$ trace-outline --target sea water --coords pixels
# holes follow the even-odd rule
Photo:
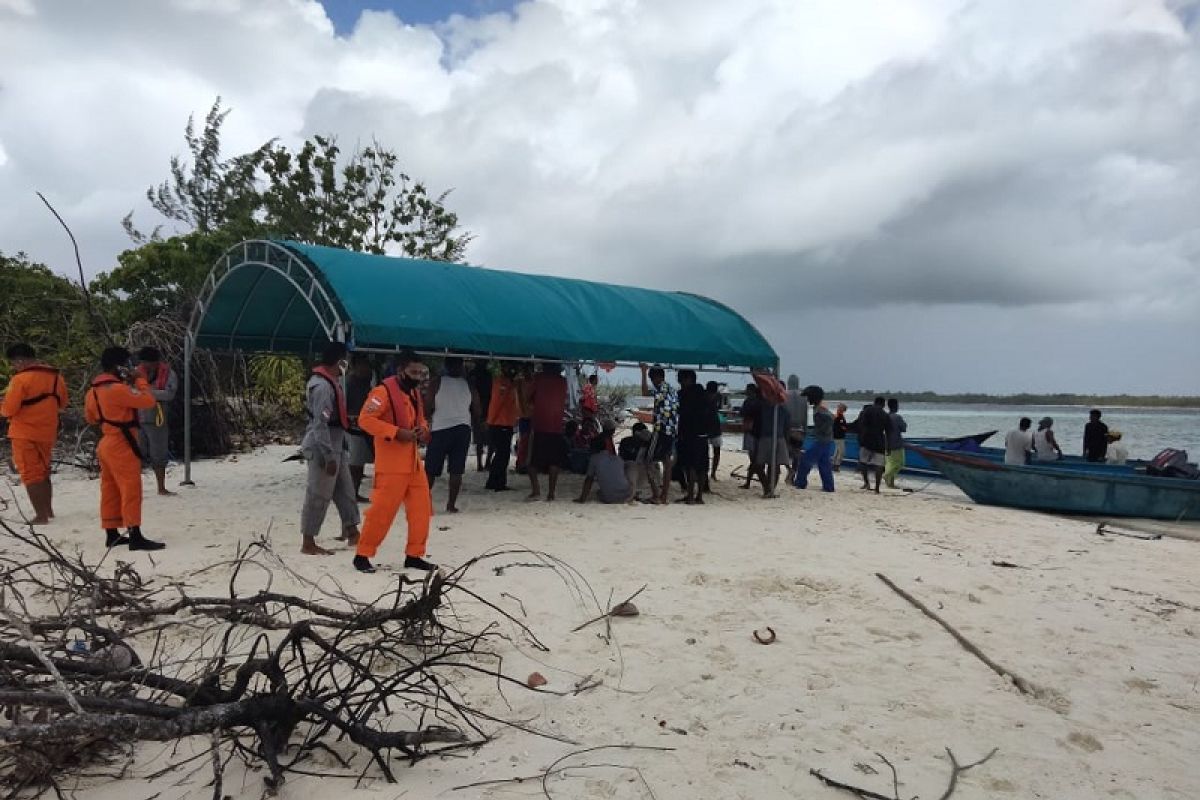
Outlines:
[[[901,404],[900,412],[908,424],[907,437],[947,437],[962,436],[995,429],[998,433],[985,442],[985,446],[1002,447],[1005,434],[1016,427],[1021,416],[1032,418],[1034,431],[1041,417],[1051,417],[1056,438],[1065,454],[1082,455],[1083,430],[1090,410],[1088,406],[1030,406],[915,403]],[[1122,444],[1128,449],[1130,458],[1149,459],[1166,447],[1188,450],[1190,461],[1200,460],[1200,409],[1102,407],[1103,420],[1109,427],[1122,433]],[[849,419],[854,420],[864,403],[847,401]],[[829,408],[835,408],[838,400],[826,400]]]

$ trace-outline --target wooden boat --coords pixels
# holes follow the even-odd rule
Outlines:
[[[1090,462],[1081,456],[1065,455],[1057,461],[1031,461],[1030,465],[1055,469],[1073,470],[1098,474],[1136,474],[1144,469],[1148,462],[1141,460],[1129,460],[1124,463]],[[976,450],[960,450],[934,446],[934,449],[957,452],[1002,464],[1006,458],[1004,448],[980,448]],[[926,464],[924,457],[914,450],[910,450],[909,458],[917,458]],[[919,446],[929,446],[915,440],[912,444]],[[929,467],[936,469],[933,465]]]
[[[907,439],[905,465],[901,474],[930,478],[942,477],[940,471],[922,456],[914,446],[933,448],[950,451],[974,452],[979,450],[981,444],[998,432],[994,430],[958,437],[931,437]],[[858,465],[859,445],[856,434],[850,433],[846,437],[843,464],[854,468]],[[1000,451],[1002,460],[1004,451]]]
[[[1200,520],[1200,481],[1131,474],[1105,474],[1037,465],[1027,466],[1007,465],[971,455],[915,446],[914,449],[977,503],[1044,511],[1110,516],[1178,520]]]

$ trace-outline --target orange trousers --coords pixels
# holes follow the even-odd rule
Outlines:
[[[11,440],[12,458],[19,474],[23,485],[27,486],[42,483],[50,479],[53,442],[40,442],[27,439],[16,438]]]
[[[97,454],[100,466],[101,493],[100,505],[102,529],[141,526],[142,490],[141,462],[124,439],[104,436],[97,447]]]
[[[369,506],[365,513],[356,555],[372,558],[387,535],[401,505],[405,507],[408,530],[405,552],[407,556],[424,557],[433,513],[431,495],[425,471],[419,470],[408,474],[388,473],[376,473]]]

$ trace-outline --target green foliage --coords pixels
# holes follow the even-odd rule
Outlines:
[[[221,156],[221,130],[229,113],[218,98],[206,117],[203,131],[195,133],[195,120],[190,117],[184,134],[191,162],[175,157],[170,161],[170,179],[146,192],[151,205],[163,216],[200,234],[227,232],[234,241],[255,236],[286,239],[380,254],[394,245],[407,256],[450,261],[461,261],[471,235],[457,234],[458,218],[443,205],[447,194],[431,195],[426,186],[400,170],[398,156],[377,142],[344,155],[333,138],[319,135],[308,139],[296,152],[272,140],[251,152],[228,158]],[[127,232],[138,246],[161,241],[160,227],[147,236],[134,226],[131,213],[122,221]]]
[[[303,363],[298,357],[290,355],[262,354],[251,357],[249,361],[249,370],[255,399],[266,406],[275,408],[290,416],[297,416],[303,411],[304,397],[304,389],[307,379],[307,373]]]
[[[33,262],[22,252],[9,258],[0,253],[0,342],[5,346],[20,341],[28,342],[47,360],[69,371],[70,377],[89,368],[102,346],[95,338],[82,302],[81,292],[77,286],[42,264]],[[6,385],[11,373],[10,366],[0,360],[0,375]]]
[[[260,195],[263,226],[279,237],[342,248],[382,254],[395,243],[406,256],[451,261],[461,260],[470,236],[453,236],[458,224],[457,216],[442,205],[447,193],[432,198],[423,183],[415,182],[398,168],[398,157],[375,142],[350,154],[344,166],[338,167],[341,150],[332,138],[314,136],[294,154],[281,144],[268,147],[261,166],[268,182]]]
[[[208,233],[228,225],[237,225],[253,217],[256,195],[256,172],[271,142],[252,152],[221,160],[220,130],[231,110],[222,108],[219,96],[206,116],[203,132],[196,134],[194,115],[189,117],[185,132],[185,141],[192,158],[190,166],[177,156],[170,159],[170,179],[147,190],[146,196],[153,208],[169,220],[179,222],[200,233]],[[138,245],[160,238],[158,227],[148,236],[136,230],[132,224],[132,212],[122,220],[126,231]]]
[[[242,239],[240,234],[228,229],[208,233],[194,232],[165,239],[152,240],[135,249],[125,251],[118,256],[119,266],[110,272],[98,275],[89,286],[114,329],[123,330],[136,323],[164,315],[176,315],[186,318],[202,283],[213,265],[228,248]]]

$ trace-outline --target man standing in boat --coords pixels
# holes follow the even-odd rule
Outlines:
[[[1087,462],[1105,462],[1109,441],[1109,430],[1107,425],[1101,421],[1102,412],[1098,409],[1091,409],[1089,416],[1089,422],[1085,425],[1083,441],[1083,455]]]

